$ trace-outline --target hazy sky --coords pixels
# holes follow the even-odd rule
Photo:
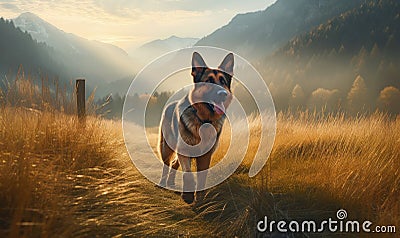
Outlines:
[[[218,0],[97,0],[26,0],[0,0],[0,15],[5,18],[13,18],[24,12],[32,12],[66,32],[70,32],[86,38],[115,44],[127,50],[154,39],[165,38],[174,35],[185,37],[202,37],[209,34],[218,28],[228,23],[233,16],[239,13],[262,10],[276,0],[228,0],[224,1]]]

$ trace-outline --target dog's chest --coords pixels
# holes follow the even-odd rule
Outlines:
[[[182,138],[187,144],[192,145],[196,145],[201,142],[200,131],[201,130],[202,135],[205,140],[212,140],[212,137],[216,137],[217,140],[222,129],[223,119],[205,124],[200,121],[192,111],[187,113],[183,113],[180,118],[179,128],[180,134]]]

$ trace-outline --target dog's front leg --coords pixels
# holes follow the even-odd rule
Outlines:
[[[175,188],[175,181],[176,173],[179,168],[180,164],[179,165],[179,160],[176,158],[172,161],[171,166],[169,172],[168,178],[167,181],[167,186],[170,188]]]
[[[204,191],[206,182],[208,171],[210,165],[211,157],[211,153],[208,153],[196,159],[197,175],[197,180],[196,199],[197,201],[202,200],[203,194],[204,196]]]
[[[183,176],[183,187],[182,198],[186,203],[190,204],[193,202],[194,198],[194,192],[196,184],[194,178],[194,176],[191,170],[191,159],[188,157],[180,155],[178,155],[178,159],[181,166],[182,166]]]

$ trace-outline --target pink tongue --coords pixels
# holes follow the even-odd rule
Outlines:
[[[216,102],[215,106],[215,110],[217,114],[221,114],[220,115],[225,113],[225,108],[222,102],[221,102],[217,104]]]

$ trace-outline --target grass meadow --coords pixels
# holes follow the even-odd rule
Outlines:
[[[218,186],[208,190],[204,200],[193,205],[185,205],[178,194],[157,188],[143,177],[134,167],[125,148],[120,121],[103,119],[94,115],[88,115],[85,127],[81,125],[73,113],[74,95],[61,90],[56,92],[35,87],[28,76],[12,81],[0,94],[0,237],[124,237],[128,236],[167,237],[193,237],[216,236],[242,237],[257,236],[255,223],[266,215],[271,219],[302,220],[309,219],[321,220],[336,216],[337,209],[346,209],[351,219],[370,220],[375,224],[400,226],[400,117],[395,118],[379,113],[350,119],[341,114],[325,116],[309,112],[279,113],[277,117],[277,134],[271,155],[262,172],[252,179],[247,176],[252,154],[257,146],[257,134],[260,130],[258,117],[251,118],[250,128],[253,135],[246,158],[234,175]],[[229,130],[226,126],[219,148],[215,154],[215,162],[222,156],[229,144]],[[298,234],[291,237],[318,237],[322,234]],[[150,136],[154,143],[157,137],[155,128]],[[337,237],[338,234],[323,234]]]

